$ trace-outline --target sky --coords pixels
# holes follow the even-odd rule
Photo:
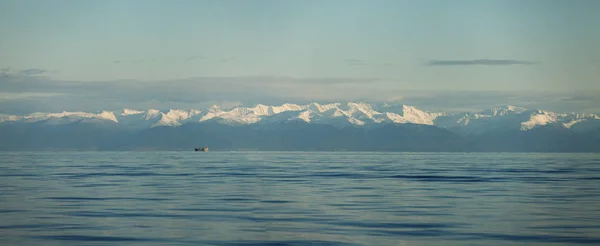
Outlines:
[[[498,104],[517,104],[560,111],[600,111],[600,1],[516,0],[422,0],[418,1],[386,0],[285,0],[219,1],[185,0],[159,1],[153,0],[75,1],[0,0],[0,113],[23,113],[44,111],[116,109],[120,107],[189,108],[213,104],[234,105],[238,104],[352,100],[373,101],[394,101],[437,110],[475,110]]]

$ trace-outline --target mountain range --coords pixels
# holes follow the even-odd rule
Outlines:
[[[407,105],[382,103],[374,104],[350,102],[325,104],[312,103],[307,105],[287,104],[276,106],[260,105],[224,109],[214,106],[204,109],[182,110],[172,109],[163,111],[154,109],[144,110],[123,109],[118,111],[85,112],[37,113],[25,115],[0,115],[0,150],[186,150],[206,145],[215,150],[235,150],[244,149],[267,150],[319,150],[374,151],[457,151],[466,152],[479,151],[502,152],[600,152],[600,115],[585,113],[561,113],[504,105],[478,112],[451,113],[445,112],[428,112]]]

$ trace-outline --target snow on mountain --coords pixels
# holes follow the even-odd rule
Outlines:
[[[0,123],[5,122],[17,121],[21,119],[23,117],[21,116],[12,115],[0,114]]]
[[[381,122],[404,123],[422,124],[429,125],[435,125],[435,119],[444,114],[427,112],[423,111],[411,106],[400,104],[389,104],[385,103],[380,105],[375,106],[374,108],[381,112],[384,112],[385,117],[381,120]]]
[[[105,111],[96,113],[76,112],[46,113],[34,113],[22,116],[12,115],[0,115],[0,124],[8,122],[23,123],[43,122],[47,124],[63,124],[77,122],[95,123],[100,122],[106,122],[117,123],[119,127],[127,129],[144,129],[161,126],[168,127],[176,127],[184,124],[214,121],[225,124],[239,125],[280,123],[298,121],[314,124],[327,124],[339,127],[350,126],[370,126],[389,123],[400,124],[410,123],[415,124],[433,125],[466,134],[477,134],[497,130],[517,130],[526,131],[544,126],[553,126],[571,129],[575,131],[584,131],[600,128],[600,116],[593,114],[582,114],[574,113],[560,114],[536,109],[532,110],[510,105],[504,105],[479,112],[453,113],[433,113],[420,110],[414,107],[400,104],[371,104],[355,102],[326,104],[312,103],[306,105],[288,104],[273,106],[259,104],[252,107],[238,107],[225,110],[215,106],[200,110],[188,110],[172,109],[163,112],[155,109],[143,110],[125,109],[113,112]]]
[[[433,121],[438,114],[428,113],[409,106],[402,105],[395,108],[390,108],[394,112],[377,111],[374,106],[364,103],[349,102],[345,104],[339,103],[335,103],[322,105],[317,103],[312,103],[306,106],[297,106],[297,111],[266,118],[264,123],[279,122],[283,122],[299,120],[309,123],[324,124],[334,125],[340,127],[351,125],[355,125],[359,126],[370,125],[381,123],[403,123],[424,124],[433,125]]]
[[[523,112],[527,110],[526,108],[519,107],[511,105],[503,105],[490,109],[485,110],[480,114],[484,115],[495,116],[499,116],[513,114],[518,114]]]
[[[567,123],[563,123],[565,127],[578,132],[585,132],[590,131],[596,129],[600,129],[600,118],[597,114],[593,116],[589,116],[585,117],[582,119],[573,120],[573,121]]]
[[[133,115],[137,115],[145,113],[144,111],[135,110],[131,109],[123,109],[123,112],[119,115],[124,116]]]
[[[154,124],[152,125],[155,126],[179,126],[182,124],[181,121],[185,120],[197,114],[201,113],[201,111],[197,110],[191,110],[187,111],[183,110],[170,109],[167,113],[160,113],[160,120]]]
[[[321,105],[317,103],[312,103],[308,105],[307,108],[308,109],[312,111],[321,113],[335,108],[339,105],[338,103],[334,103],[323,105]]]
[[[549,125],[558,121],[559,121],[559,115],[555,113],[551,112],[547,112],[539,110],[536,110],[532,111],[525,111],[529,113],[525,115],[529,118],[525,121],[521,122],[521,130],[530,130],[536,127]]]
[[[272,106],[267,106],[259,104],[252,108],[242,107],[238,107],[231,110],[222,112],[219,115],[215,114],[215,117],[222,119],[224,122],[236,124],[252,124],[260,121],[262,116],[267,116],[275,114],[275,109],[279,112],[284,112],[286,108],[276,108]]]
[[[62,124],[71,123],[84,120],[88,121],[92,120],[107,121],[118,123],[117,119],[113,112],[105,111],[98,113],[76,112],[67,112],[65,111],[60,113],[34,113],[27,115],[23,116],[9,115],[4,115],[0,116],[0,122],[19,122],[26,123],[43,122],[49,124]]]
[[[553,126],[573,129],[578,128],[578,125],[584,123],[589,125],[588,121],[594,121],[599,116],[592,114],[580,114],[574,113],[560,114],[537,109],[531,110],[514,106],[508,105],[473,113],[449,114],[441,116],[435,119],[436,126],[446,128],[453,129],[461,133],[468,134],[478,134],[490,131],[499,130],[516,130],[527,131],[538,127],[547,126]]]
[[[202,122],[212,120],[227,124],[252,124],[260,121],[266,117],[276,115],[290,111],[298,111],[304,109],[305,107],[293,104],[284,104],[280,106],[268,106],[259,104],[253,107],[237,107],[230,110],[229,111],[223,110],[216,106],[214,106],[202,111],[198,111],[197,115],[186,120],[186,122]]]
[[[146,111],[142,111],[129,109],[125,109],[120,113],[115,114],[118,122],[119,126],[128,129],[143,129],[151,127],[160,120],[161,113],[159,110],[151,109]]]

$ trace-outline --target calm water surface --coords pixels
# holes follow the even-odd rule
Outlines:
[[[0,152],[0,244],[5,245],[575,245],[600,245],[600,154],[458,154],[434,153],[212,152],[203,153],[185,152]]]

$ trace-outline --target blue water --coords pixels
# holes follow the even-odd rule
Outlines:
[[[0,152],[0,245],[589,245],[600,244],[600,154],[459,154],[435,153],[214,152]]]

